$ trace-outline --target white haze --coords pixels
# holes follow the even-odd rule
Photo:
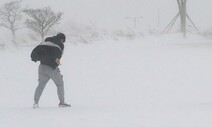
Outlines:
[[[44,7],[49,6],[55,11],[64,12],[63,20],[62,24],[73,20],[80,23],[90,24],[91,22],[96,24],[97,27],[101,27],[107,29],[113,29],[131,27],[133,26],[133,21],[125,19],[128,17],[144,17],[137,21],[137,29],[142,30],[156,28],[162,30],[174,17],[178,12],[178,6],[176,0],[38,0],[34,1],[30,0],[23,0],[23,6],[30,8],[40,8]],[[212,4],[212,0],[188,0],[187,5],[187,9],[189,15],[200,30],[200,32],[212,26],[211,19],[212,21],[212,7],[211,9]],[[0,0],[5,2],[9,0],[7,0]]]
[[[36,110],[32,109],[34,91],[37,85],[37,70],[39,63],[35,63],[30,60],[30,53],[35,46],[14,48],[0,49],[1,64],[0,69],[0,127],[211,127],[212,110],[212,67],[212,42],[194,34],[188,34],[188,39],[182,39],[182,34],[168,34],[160,36],[146,36],[132,40],[124,40],[119,41],[103,40],[88,44],[77,43],[75,46],[69,38],[65,44],[65,51],[62,59],[60,69],[64,76],[66,101],[73,106],[70,108],[57,108],[58,102],[55,84],[51,80],[46,87],[40,101],[40,108]],[[126,27],[133,27],[133,22],[125,18],[131,16],[142,17],[144,18],[137,21],[139,30],[146,30],[154,28],[162,30],[178,12],[176,0],[23,0],[23,6],[30,8],[40,8],[49,6],[55,11],[65,12],[60,25],[60,30],[69,28],[68,22],[74,22],[81,24],[95,24],[97,27],[107,29],[117,29]],[[212,0],[188,0],[188,12],[190,16],[199,28],[203,31],[211,26],[212,8]],[[29,44],[33,42],[24,39],[30,40],[29,33],[34,32],[24,29],[17,32],[17,36],[22,43],[25,41]],[[10,32],[5,29],[0,29],[0,45],[11,41]],[[9,0],[0,0],[1,4]],[[160,19],[158,22],[158,14],[160,14]],[[36,44],[41,43],[36,40]]]

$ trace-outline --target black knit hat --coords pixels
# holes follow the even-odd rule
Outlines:
[[[63,39],[65,43],[66,39],[66,37],[63,33],[59,33],[55,36],[59,39]]]

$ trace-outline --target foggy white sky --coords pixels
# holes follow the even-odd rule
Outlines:
[[[73,20],[77,22],[89,23],[91,21],[95,23],[98,27],[111,28],[118,28],[124,26],[133,27],[133,21],[125,18],[128,17],[138,17],[142,16],[144,18],[137,20],[137,27],[141,29],[145,27],[151,28],[155,28],[159,25],[162,30],[173,18],[178,12],[178,8],[176,0],[23,0],[25,6],[26,5],[30,8],[40,8],[44,7],[49,6],[55,11],[64,12],[63,19],[63,23],[68,21]],[[188,13],[194,22],[200,29],[200,30],[204,30],[212,26],[212,0],[188,0],[187,9]],[[6,2],[9,0],[2,0],[1,1]]]

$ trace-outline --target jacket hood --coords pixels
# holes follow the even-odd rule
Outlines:
[[[61,42],[60,41],[59,37],[58,39],[57,36],[52,36],[54,37],[47,37],[45,40],[45,42],[51,42],[58,45],[58,47],[59,45],[61,49],[64,50],[64,44]]]

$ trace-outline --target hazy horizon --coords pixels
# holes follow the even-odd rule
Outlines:
[[[92,23],[99,27],[111,29],[114,29],[122,27],[134,27],[133,21],[132,19],[128,19],[125,17],[137,17],[137,29],[150,29],[155,28],[160,30],[170,23],[170,22],[178,12],[178,6],[176,0],[159,0],[161,1],[155,0],[61,0],[63,1],[55,0],[54,1],[48,0],[38,0],[34,1],[28,0],[23,0],[23,6],[26,6],[28,8],[40,8],[44,7],[49,6],[56,12],[64,12],[62,23],[63,25],[71,20],[77,22],[86,24],[87,23]],[[208,5],[212,5],[212,0],[188,0],[187,7],[187,11],[189,15],[198,28],[202,31],[206,30],[212,26],[212,24],[210,20],[212,16],[212,8]],[[8,0],[3,0],[3,3],[10,1]],[[177,23],[179,24],[179,19]]]

